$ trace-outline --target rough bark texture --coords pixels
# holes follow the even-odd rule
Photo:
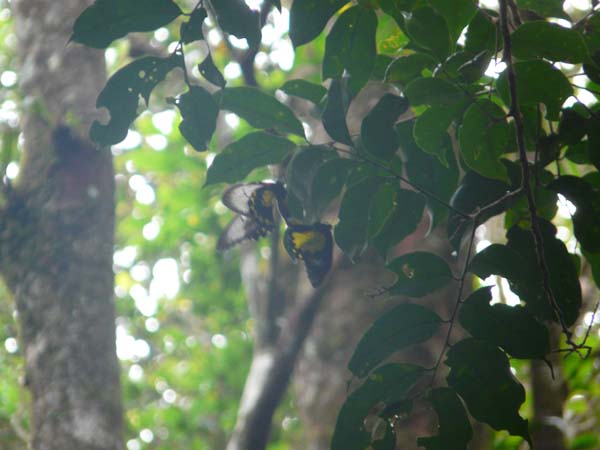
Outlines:
[[[68,42],[73,21],[90,2],[82,0],[14,0],[13,5],[21,62],[21,85],[25,98],[21,125],[24,138],[20,174],[14,185],[6,187],[0,242],[2,274],[15,299],[26,365],[25,382],[32,395],[32,447],[36,450],[122,450],[122,415],[120,399],[119,368],[115,347],[112,258],[114,226],[114,179],[110,151],[96,148],[83,139],[95,114],[95,98],[105,82],[104,54]]]
[[[533,401],[533,411],[534,415],[532,427],[532,437],[535,448],[541,450],[566,450],[564,429],[563,408],[568,394],[568,390],[563,371],[562,355],[555,353],[548,356],[553,366],[554,378],[546,363],[535,359],[531,363],[531,381]],[[558,347],[560,340],[560,328],[551,325],[550,330],[553,347]]]

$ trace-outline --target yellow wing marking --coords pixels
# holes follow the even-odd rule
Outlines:
[[[262,204],[268,207],[273,205],[274,200],[275,196],[273,192],[269,190],[265,190],[262,194]]]
[[[322,233],[311,230],[307,231],[301,232],[292,232],[292,239],[295,249],[299,250],[303,252],[313,252],[313,253],[321,251],[324,247],[326,243],[325,238]]]

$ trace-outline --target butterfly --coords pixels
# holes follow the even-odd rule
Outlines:
[[[304,261],[309,280],[314,288],[318,287],[323,281],[332,266],[333,242],[331,230],[331,225],[320,223],[316,223],[312,225],[298,224],[293,223],[288,225],[284,237],[284,245],[293,260],[299,259]]]
[[[217,251],[224,251],[245,240],[251,239],[255,240],[266,235],[275,228],[275,215],[276,209],[285,210],[285,200],[287,193],[282,183],[258,182],[254,183],[237,184],[230,187],[223,193],[222,203],[237,214],[227,226],[219,238],[217,245]]]

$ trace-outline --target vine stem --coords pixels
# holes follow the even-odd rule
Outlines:
[[[450,345],[450,340],[458,312],[463,301],[462,296],[465,285],[474,242],[476,229],[477,229],[477,221],[474,219],[471,224],[472,228],[467,248],[467,252],[462,272],[460,278],[460,283],[456,299],[450,319],[447,321],[449,324],[442,349],[439,354],[435,364],[432,370],[431,380],[429,386],[430,388],[434,385],[437,373],[443,357]]]
[[[577,346],[572,340],[572,335],[567,326],[550,285],[549,269],[546,262],[541,231],[534,194],[531,188],[531,174],[524,138],[524,125],[519,105],[516,75],[512,59],[512,45],[508,21],[508,0],[499,0],[500,12],[500,26],[504,44],[504,58],[507,68],[510,96],[511,100],[509,115],[513,117],[519,157],[522,174],[522,188],[525,192],[529,211],[531,218],[531,233],[533,238],[536,257],[541,274],[543,291],[551,305],[555,315],[559,321],[567,342],[570,346]]]

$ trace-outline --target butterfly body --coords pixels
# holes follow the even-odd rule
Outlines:
[[[285,189],[281,183],[274,183],[263,182],[257,183],[236,184],[225,191],[222,197],[223,204],[238,214],[227,226],[221,235],[217,244],[217,250],[223,251],[245,240],[256,240],[270,233],[276,225],[276,208],[285,201],[286,193]]]

